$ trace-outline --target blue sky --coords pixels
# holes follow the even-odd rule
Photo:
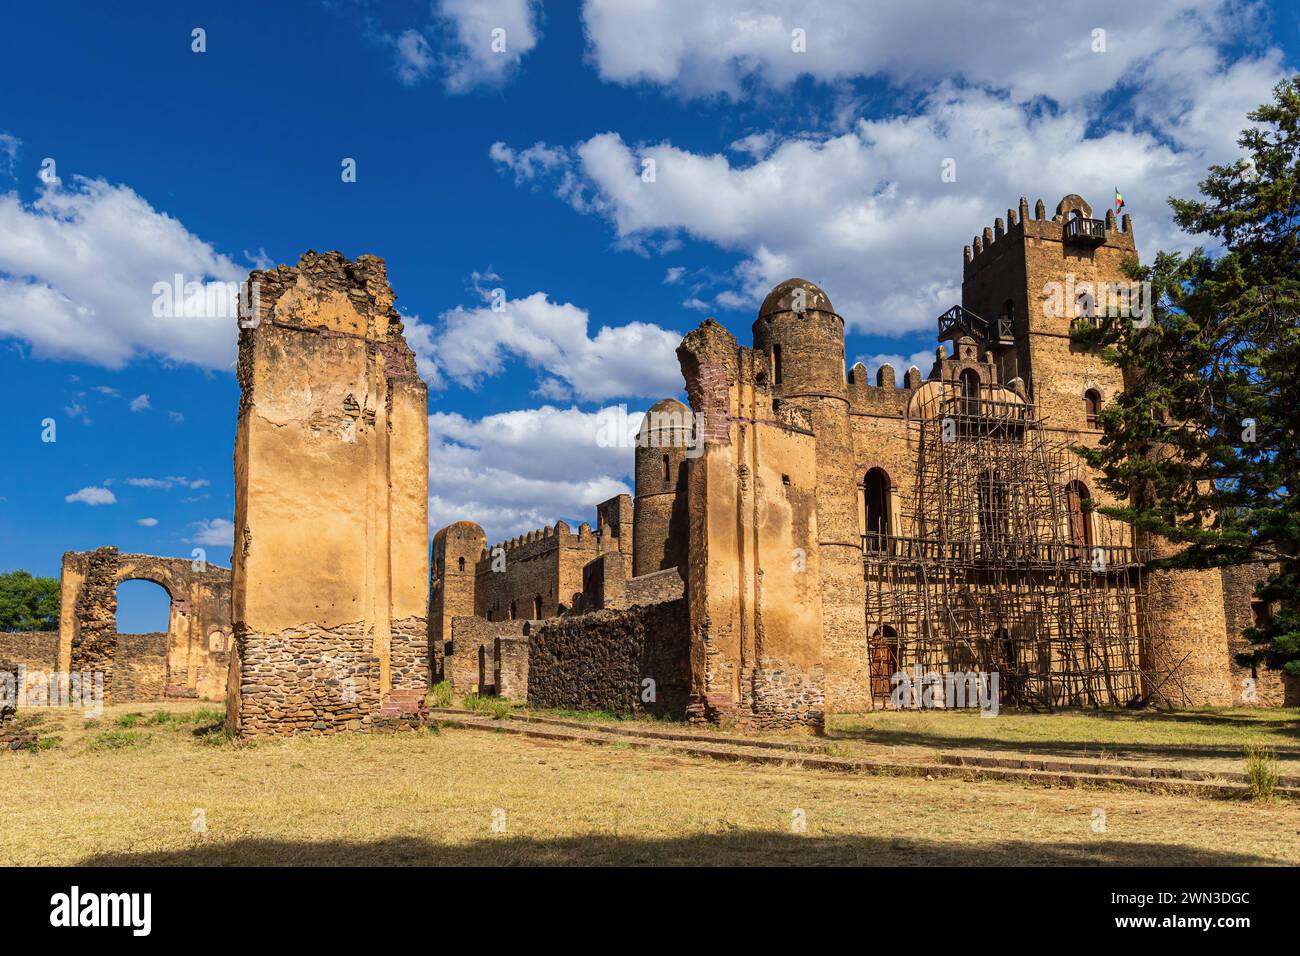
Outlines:
[[[1049,204],[1078,191],[1100,210],[1122,189],[1144,254],[1190,244],[1172,228],[1164,198],[1192,194],[1208,163],[1232,160],[1245,113],[1300,62],[1295,5],[1178,0],[1143,5],[1107,0],[1064,11],[1055,3],[856,3],[712,2],[538,4],[521,1],[231,3],[9,4],[0,36],[0,375],[8,387],[0,493],[0,566],[57,575],[61,552],[113,543],[127,550],[229,561],[235,403],[233,320],[154,318],[153,285],[181,272],[189,281],[232,281],[258,264],[293,263],[307,248],[383,256],[431,392],[430,524],[471,517],[499,539],[557,519],[592,520],[594,503],[630,487],[631,451],[596,446],[596,414],[621,403],[633,414],[679,387],[675,340],[710,315],[745,341],[763,292],[790,274],[820,282],[849,324],[849,361],[929,364],[936,316],[960,297],[961,247],[1023,195]],[[121,617],[127,630],[156,624],[157,599]],[[504,288],[506,312],[492,312],[486,296]],[[356,182],[340,176],[346,158],[356,160]],[[56,441],[41,441],[44,420],[55,421]],[[205,30],[206,51],[194,52],[193,29]]]

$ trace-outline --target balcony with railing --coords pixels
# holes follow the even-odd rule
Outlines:
[[[1104,243],[1106,239],[1104,220],[1079,217],[1073,217],[1065,222],[1063,236],[1065,243],[1074,243],[1086,245],[1098,245]]]
[[[1012,565],[1029,569],[1045,569],[1074,566],[1098,572],[1111,571],[1143,565],[1154,557],[1152,549],[1122,545],[1094,545],[1055,540],[1028,541],[1003,538],[992,540],[971,539],[953,540],[872,533],[860,536],[865,559],[870,562],[888,561],[942,565]]]

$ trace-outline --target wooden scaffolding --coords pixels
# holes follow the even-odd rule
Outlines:
[[[1133,546],[1129,527],[1095,514],[1080,475],[1078,456],[1036,422],[1032,405],[983,388],[978,396],[940,396],[923,416],[909,422],[909,442],[917,469],[891,534],[879,528],[863,537],[873,694],[878,707],[891,699],[890,673],[998,673],[1001,702],[1032,707],[1125,705],[1141,699],[1145,688],[1142,617],[1145,600],[1144,552]]]

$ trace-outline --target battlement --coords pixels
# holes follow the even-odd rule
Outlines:
[[[1026,197],[1020,197],[1018,210],[1008,208],[1005,219],[998,218],[969,244],[964,247],[964,266],[967,273],[981,267],[985,261],[995,258],[1006,246],[1005,239],[1022,240],[1029,238],[1059,242],[1108,245],[1132,251],[1136,249],[1130,215],[1124,214],[1118,223],[1114,212],[1108,210],[1103,220],[1093,219],[1091,206],[1075,193],[1061,199],[1052,218],[1047,218],[1045,204],[1041,198],[1036,201],[1032,218]]]
[[[558,520],[554,525],[542,527],[483,548],[479,557],[479,570],[490,570],[493,556],[499,547],[509,559],[518,560],[535,557],[553,550],[577,550],[598,553],[606,551],[620,550],[622,529],[608,520],[600,521],[598,529],[594,531],[589,523],[583,521],[574,532],[566,521]],[[598,505],[598,518],[607,516],[627,499],[627,495],[619,495]],[[630,514],[630,499],[625,503]],[[632,529],[627,528],[629,537]]]

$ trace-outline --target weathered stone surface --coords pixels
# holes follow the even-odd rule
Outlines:
[[[690,631],[685,601],[679,600],[660,604],[605,611],[551,620],[530,627],[527,698],[530,705],[538,707],[604,711],[621,714],[642,712],[684,717],[690,685],[688,660]]]
[[[334,732],[368,724],[391,689],[428,686],[427,389],[418,377],[382,260],[366,255],[353,262],[336,253],[306,253],[296,266],[252,273],[255,304],[241,313],[238,370],[241,394],[235,453],[235,539],[232,599],[235,645],[227,707],[228,726],[242,735]]]

